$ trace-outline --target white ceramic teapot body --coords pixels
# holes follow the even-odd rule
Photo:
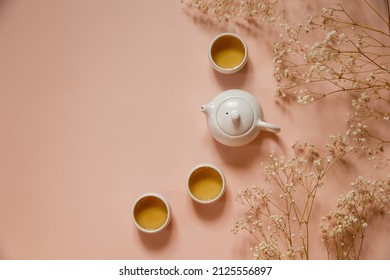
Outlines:
[[[236,147],[246,145],[255,139],[261,130],[265,130],[276,133],[281,130],[278,126],[262,121],[263,115],[261,107],[256,98],[246,91],[235,89],[222,92],[218,95],[208,104],[201,106],[201,111],[205,113],[207,117],[209,130],[214,138],[219,142],[227,146]]]

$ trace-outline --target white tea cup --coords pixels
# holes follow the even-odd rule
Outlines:
[[[242,69],[245,65],[247,61],[248,57],[248,49],[246,44],[244,40],[238,35],[234,33],[222,33],[215,37],[210,44],[208,53],[209,59],[213,68],[220,73],[229,74],[235,73]]]
[[[224,193],[225,189],[225,179],[224,175],[221,170],[214,165],[207,163],[201,164],[193,168],[190,172],[187,181],[187,190],[191,198],[195,201],[199,203],[205,204],[209,204],[214,202],[220,199]]]
[[[163,229],[167,227],[171,219],[171,210],[170,205],[168,201],[163,195],[153,192],[149,192],[144,194],[137,198],[133,206],[132,213],[133,221],[137,228],[143,232],[148,233],[154,233],[162,231]]]

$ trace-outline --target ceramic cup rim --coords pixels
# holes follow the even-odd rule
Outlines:
[[[217,71],[224,74],[232,74],[237,72],[242,69],[245,65],[247,61],[248,57],[248,48],[246,43],[243,39],[242,37],[235,33],[229,32],[224,32],[214,37],[209,46],[208,54],[209,60],[213,68]],[[226,37],[228,36],[234,37],[237,39],[243,44],[244,48],[244,57],[240,64],[231,68],[225,68],[221,67],[215,63],[215,62],[212,55],[212,49],[216,41],[220,39],[222,37]]]
[[[223,195],[225,191],[226,185],[226,180],[224,174],[218,167],[213,164],[207,163],[202,163],[192,168],[188,175],[186,185],[187,191],[191,198],[195,201],[202,204],[210,204],[215,202],[220,199]],[[222,181],[222,188],[219,194],[214,198],[210,200],[202,200],[198,198],[193,195],[190,189],[190,184],[189,184],[191,176],[193,175],[195,171],[199,169],[206,167],[213,169],[218,172],[218,173],[221,177]]]
[[[137,228],[141,231],[147,233],[156,233],[161,231],[167,227],[170,222],[171,218],[171,208],[169,203],[166,197],[158,193],[152,192],[148,192],[139,196],[135,201],[132,208],[132,215],[133,221]],[[139,201],[146,197],[155,197],[161,200],[165,205],[167,209],[167,217],[163,225],[160,227],[156,229],[147,229],[141,226],[137,221],[134,214],[135,208]]]

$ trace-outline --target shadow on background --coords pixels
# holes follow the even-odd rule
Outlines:
[[[0,0],[0,22],[1,24],[2,15],[4,14],[8,4],[10,3],[10,0]]]
[[[227,74],[219,73],[218,71],[214,70],[213,71],[214,76],[219,84],[223,90],[234,89],[240,89],[244,85],[246,81],[248,76],[248,72],[251,72],[252,64],[251,66],[251,61],[252,60],[248,59],[245,66],[239,71],[236,73],[231,74]]]
[[[237,168],[244,168],[251,165],[253,161],[259,158],[263,151],[262,148],[264,141],[271,141],[276,142],[283,150],[282,142],[280,138],[277,134],[271,132],[265,131],[260,131],[260,132],[256,139],[250,143],[246,145],[239,147],[232,147],[226,146],[222,144],[215,140],[214,141],[215,146],[220,156],[226,164],[233,166]]]

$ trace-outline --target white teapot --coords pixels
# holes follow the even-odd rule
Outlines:
[[[261,130],[265,130],[276,133],[281,130],[278,126],[262,121],[263,115],[261,107],[256,98],[246,91],[235,89],[231,89],[223,92],[218,95],[208,104],[201,106],[201,111],[206,114],[208,122],[209,129],[213,137],[219,142],[227,146],[236,147],[246,145],[255,139]]]

